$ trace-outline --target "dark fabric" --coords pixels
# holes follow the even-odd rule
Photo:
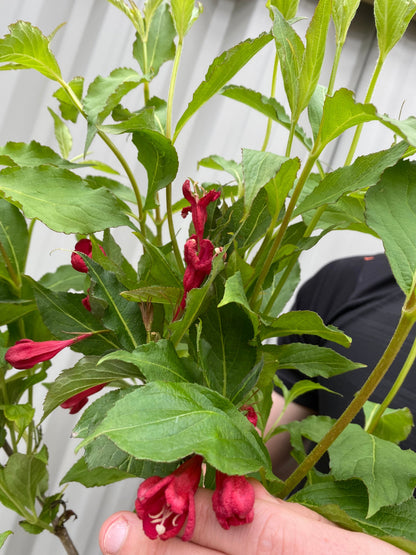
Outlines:
[[[339,328],[352,338],[352,344],[348,349],[334,343],[311,336],[293,336],[281,338],[278,343],[304,342],[329,347],[353,361],[366,364],[366,368],[354,370],[328,379],[318,378],[319,382],[342,396],[318,390],[297,398],[295,402],[313,409],[319,414],[338,418],[364,382],[378,361],[389,341],[398,322],[405,295],[396,283],[384,253],[369,257],[358,256],[335,261],[327,265],[301,287],[292,310],[312,310],[318,313],[327,325],[331,324]],[[389,371],[370,399],[371,401],[380,403],[389,391],[405,360],[415,336],[414,329]],[[392,403],[392,408],[408,407],[412,412],[416,411],[416,366],[409,374],[404,384]],[[289,388],[297,381],[306,377],[296,370],[279,370],[278,375]],[[401,444],[401,448],[410,448],[416,451],[416,432],[414,428],[409,438]],[[363,424],[363,415],[362,410],[354,421]]]

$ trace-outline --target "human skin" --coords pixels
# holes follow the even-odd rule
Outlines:
[[[256,496],[255,505],[255,515],[252,523],[224,530],[219,524],[212,509],[211,491],[200,488],[195,495],[196,513],[196,525],[191,541],[184,542],[179,538],[173,538],[167,541],[149,539],[144,535],[141,522],[133,512],[117,512],[107,519],[102,526],[99,537],[99,544],[103,555],[239,555],[243,553],[253,555],[355,555],[362,553],[369,555],[401,555],[403,551],[385,542],[361,533],[348,531],[338,527],[321,516],[301,505],[273,498],[257,481],[252,481]]]

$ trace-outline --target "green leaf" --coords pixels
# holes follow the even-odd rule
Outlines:
[[[72,466],[62,479],[60,483],[62,484],[70,482],[77,482],[88,488],[93,487],[103,486],[134,476],[134,475],[118,469],[99,467],[95,467],[94,469],[90,469],[87,465],[84,456]]]
[[[309,102],[308,107],[308,117],[310,124],[315,140],[318,134],[323,112],[323,108],[327,92],[327,88],[323,86],[318,84]]]
[[[3,199],[0,199],[0,276],[11,283],[19,283],[21,274],[24,270],[29,243],[28,231],[25,219],[18,208]]]
[[[24,21],[19,21],[9,26],[10,34],[4,36],[0,41],[0,64],[5,64],[1,69],[35,69],[50,79],[57,81],[62,80],[61,72],[56,60],[49,47],[49,40],[39,29]]]
[[[319,0],[306,34],[306,44],[299,78],[297,104],[295,114],[295,121],[297,121],[298,117],[307,106],[316,88],[319,79],[325,51],[326,40],[328,32],[328,28],[331,16],[331,8],[332,0]]]
[[[54,111],[50,108],[48,108],[49,112],[54,120],[54,125],[55,137],[58,143],[63,158],[69,158],[72,147],[72,137],[68,127]]]
[[[0,164],[7,166],[11,166],[30,167],[34,168],[41,165],[46,165],[60,168],[73,169],[83,167],[79,164],[76,164],[64,159],[51,149],[50,147],[42,145],[33,140],[29,143],[14,142],[10,141],[4,146],[0,147]]]
[[[61,114],[64,119],[72,121],[74,123],[76,123],[79,114],[79,110],[74,104],[67,92],[63,87],[62,87],[53,93],[53,95],[58,101]],[[70,81],[68,85],[78,99],[80,102],[83,94],[84,77],[76,77]]]
[[[143,344],[130,353],[126,351],[116,351],[105,356],[100,360],[100,365],[110,360],[120,360],[135,365],[145,377],[147,381],[154,381],[158,380],[178,382],[191,381],[193,377],[177,354],[171,342],[165,339],[161,339],[156,343],[152,342],[147,344]]]
[[[406,161],[401,161],[393,167],[386,170],[378,184],[370,189],[366,195],[367,223],[382,239],[387,257],[397,282],[407,296],[412,289],[416,272],[416,246],[413,238],[416,233],[416,164]]]
[[[0,172],[0,194],[21,206],[26,218],[36,218],[40,220],[51,229],[58,232],[87,234],[102,230],[109,227],[116,227],[131,224],[120,205],[109,191],[105,189],[91,190],[82,178],[65,169],[42,166],[34,168],[27,167],[17,168],[8,168]]]
[[[296,460],[299,462],[306,457],[305,447],[303,438],[307,438],[317,444],[328,432],[331,428],[335,420],[327,416],[318,416],[312,415],[300,421],[294,421],[290,422],[284,426],[280,426],[280,430],[288,430],[290,433],[290,440],[294,449],[293,454]]]
[[[318,185],[303,201],[296,209],[296,214],[302,214],[307,211],[323,205],[335,202],[344,194],[370,187],[377,183],[386,169],[396,164],[400,158],[404,155],[409,146],[404,142],[400,142],[389,149],[367,155],[361,156],[354,161],[352,165],[341,167],[334,171],[325,175],[324,179]]]
[[[232,392],[241,381],[252,369],[256,361],[256,348],[250,345],[250,341],[253,337],[253,327],[250,319],[243,308],[239,305],[234,303],[223,305],[219,307],[212,303],[207,311],[200,316],[202,324],[202,332],[199,338],[198,345],[199,362],[204,370],[204,374],[210,387],[223,395],[230,398]],[[238,321],[238,327],[234,324]]]
[[[181,293],[181,289],[179,288],[154,285],[155,286],[142,287],[134,290],[121,292],[121,295],[129,301],[138,302],[149,302],[169,305],[173,307],[177,301]]]
[[[365,486],[359,480],[336,481],[326,480],[305,487],[292,497],[291,501],[300,503],[316,511],[340,526],[352,530],[365,532],[386,541],[411,554],[416,554],[416,536],[414,527],[410,524],[416,517],[416,500],[412,498],[400,504],[382,508],[374,515],[369,518],[366,516],[368,505],[368,496]]]
[[[20,438],[25,430],[29,425],[32,421],[35,413],[35,410],[30,404],[26,403],[27,404],[0,405],[0,409],[3,410],[5,418],[10,421],[14,423],[18,432]]]
[[[307,376],[312,377],[320,376],[326,378],[344,373],[359,368],[365,367],[365,365],[353,362],[331,349],[326,347],[321,347],[317,345],[300,343],[292,343],[285,345],[262,345],[262,352],[267,352],[269,356],[274,356],[277,364],[277,369],[297,369]]]
[[[90,388],[105,383],[110,383],[113,381],[118,381],[124,378],[137,379],[141,379],[141,375],[135,366],[126,362],[121,362],[117,363],[110,360],[98,364],[99,357],[88,356],[83,358],[76,363],[74,367],[63,371],[49,387],[44,403],[44,407],[43,419],[45,419],[52,411],[69,398]]]
[[[225,85],[248,61],[273,38],[269,33],[264,33],[255,39],[248,39],[226,51],[214,60],[208,70],[204,80],[195,91],[193,97],[185,111],[180,118],[177,124],[174,135],[173,142],[175,142],[177,136],[185,124],[196,111]]]
[[[290,25],[278,10],[272,8],[274,16],[273,30],[273,34],[275,38],[277,52],[281,66],[282,75],[286,94],[292,114],[298,116],[297,108],[299,91],[299,82],[301,74],[305,48],[301,39]],[[292,117],[296,122],[298,117]]]
[[[261,334],[262,339],[270,337],[281,337],[294,334],[300,335],[304,334],[315,335],[324,339],[335,342],[346,347],[350,346],[351,339],[338,329],[332,325],[326,326],[318,314],[310,311],[293,311],[284,314],[273,320],[270,325],[265,327]]]
[[[339,0],[332,3],[332,16],[335,28],[336,40],[336,44],[344,44],[351,22],[354,17],[360,3],[360,0]]]
[[[198,163],[198,167],[200,166],[218,170],[224,171],[228,173],[235,179],[238,184],[241,184],[243,180],[243,177],[241,165],[233,160],[228,160],[218,155],[213,155],[201,159]]]
[[[66,264],[58,267],[55,272],[45,274],[37,281],[44,287],[55,292],[61,291],[62,292],[66,292],[71,289],[78,291],[83,291],[85,287],[86,279],[82,273],[75,271],[71,264]]]
[[[265,96],[258,92],[243,86],[233,85],[227,85],[221,89],[220,94],[227,97],[243,103],[252,108],[262,113],[267,117],[277,122],[289,130],[291,126],[291,119],[286,112],[283,106],[274,99]],[[312,147],[312,142],[300,125],[296,124],[295,129],[295,136],[310,150]]]
[[[296,382],[290,390],[284,397],[286,406],[293,402],[300,396],[308,392],[316,390],[324,390],[331,393],[337,394],[336,392],[332,391],[328,388],[316,382],[309,380],[301,380]]]
[[[407,439],[413,427],[413,416],[411,412],[408,408],[396,409],[387,408],[381,417],[372,433],[374,435],[380,438],[397,444]],[[367,401],[363,407],[366,423],[369,422],[372,416],[380,406],[378,403]]]
[[[171,0],[171,6],[173,18],[178,35],[180,40],[182,40],[186,34],[189,29],[192,20],[195,1],[193,0]]]
[[[145,43],[140,35],[136,33],[136,39],[133,45],[133,55],[138,62],[144,74],[147,75],[151,73],[152,77],[157,75],[161,66],[167,61],[173,59],[175,52],[175,45],[174,40],[176,33],[169,7],[167,3],[162,2],[153,13],[150,22],[147,21],[148,31],[147,39]]]
[[[375,108],[372,104],[366,104],[356,103],[353,97],[353,92],[347,89],[339,89],[333,95],[326,98],[323,109],[322,119],[316,142],[315,148],[320,151],[329,143],[348,129],[365,122],[376,120],[377,116]]]
[[[250,422],[226,399],[217,393],[196,384],[152,382],[126,395],[112,407],[92,435],[81,443],[80,448],[97,437],[104,434],[120,448],[139,459],[148,459],[156,461],[174,461],[194,453],[198,453],[205,457],[208,463],[227,474],[243,474],[265,469],[266,475],[273,479],[269,456],[257,432]]]
[[[254,200],[261,188],[262,188],[274,178],[287,158],[273,153],[247,149],[243,149],[242,158],[242,163],[244,176],[245,190],[244,196],[245,212],[248,213],[252,206]]]
[[[31,283],[34,289],[36,302],[42,317],[42,320],[54,336],[60,339],[68,339],[70,333],[74,333],[79,334],[103,330],[103,326],[101,322],[94,317],[90,312],[85,309],[81,302],[84,295],[81,295],[59,291],[55,292],[44,287],[38,282],[31,280]],[[89,338],[72,346],[76,350],[81,349],[85,354],[100,353],[114,349],[118,349],[120,346],[115,337],[110,333],[103,333],[101,334],[95,334]]]
[[[87,266],[92,283],[92,289],[94,297],[100,299],[106,303],[107,307],[103,317],[103,322],[107,328],[113,330],[121,344],[125,348],[129,350],[134,348],[138,345],[146,342],[146,334],[139,306],[135,303],[129,302],[120,295],[124,288],[113,272],[105,271],[102,267],[87,256],[83,255],[82,256]]]
[[[269,0],[268,4],[277,8],[286,19],[292,19],[296,15],[298,8],[299,0]]]
[[[6,465],[0,469],[0,500],[3,505],[13,510],[25,518],[31,520],[36,513],[35,502],[39,484],[47,477],[47,473],[46,464],[37,457],[32,455],[27,455],[15,453],[10,456]]]
[[[218,305],[218,309],[230,303],[235,303],[241,306],[249,317],[251,321],[255,335],[257,335],[259,324],[259,319],[257,314],[251,308],[247,299],[242,278],[240,270],[228,277],[225,286],[223,297]]]
[[[178,170],[179,164],[177,152],[170,140],[160,133],[149,129],[144,129],[133,132],[133,142],[137,149],[137,154],[138,160],[142,163],[146,170],[148,178],[147,194],[144,208],[148,209],[157,207],[155,196],[157,192],[165,187],[173,181],[176,176]]]
[[[7,531],[0,533],[0,548],[3,546],[6,540],[9,535],[13,534],[13,532],[9,530],[10,531]]]
[[[100,76],[96,77],[89,87],[86,95],[83,100],[84,109],[88,117],[89,122],[96,124],[101,124],[104,120],[119,103],[122,98],[130,91],[139,85],[142,79],[135,70],[128,68],[116,68],[111,72],[109,76],[104,78]]]
[[[380,53],[380,57],[383,61],[389,52],[402,37],[406,30],[412,18],[416,12],[416,4],[411,0],[397,0],[393,3],[388,0],[374,0],[374,6],[375,24],[376,24],[378,44]]]
[[[404,451],[390,442],[371,435],[366,432],[359,426],[351,423],[329,448],[330,466],[336,480],[346,480],[352,478],[357,478],[363,481],[368,491],[369,501],[367,516],[369,517],[375,514],[380,508],[404,502],[412,496],[416,483],[416,453],[409,450]],[[354,449],[354,457],[351,457],[351,449]]]

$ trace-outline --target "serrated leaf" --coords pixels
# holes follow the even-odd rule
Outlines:
[[[239,271],[230,276],[225,283],[224,293],[223,297],[218,305],[218,309],[230,303],[235,303],[243,307],[244,310],[249,317],[251,321],[255,335],[257,335],[259,324],[259,319],[257,314],[251,309],[245,293],[241,272]]]
[[[128,300],[136,302],[149,302],[163,304],[167,304],[173,307],[181,293],[181,289],[179,288],[154,285],[154,286],[151,285],[146,287],[142,287],[134,290],[122,292],[122,296]]]
[[[58,267],[55,272],[45,274],[37,281],[44,287],[55,292],[61,291],[62,292],[66,292],[72,289],[76,291],[83,291],[85,286],[85,275],[79,272],[75,271],[71,264],[63,265]]]
[[[29,22],[19,21],[9,26],[10,33],[4,36],[0,41],[0,64],[6,64],[2,69],[35,69],[50,79],[57,81],[61,81],[61,72],[57,62],[49,47],[49,40],[38,28],[33,26]]]
[[[332,16],[335,28],[336,38],[337,44],[342,44],[345,42],[346,36],[352,20],[354,17],[360,3],[360,0],[339,0],[332,3]]]
[[[102,422],[89,437],[80,444],[81,447],[103,434],[128,453],[139,459],[150,459],[156,461],[174,461],[193,453],[198,453],[205,457],[209,464],[228,474],[240,474],[254,472],[263,468],[271,480],[270,460],[257,432],[250,422],[229,401],[213,391],[196,384],[152,382],[126,395],[111,408]]]
[[[26,258],[29,245],[29,239],[26,221],[19,209],[3,199],[0,199],[0,276],[12,283],[20,280],[20,274],[24,271]],[[10,275],[12,271],[16,274],[14,276]]]
[[[378,44],[380,52],[380,57],[383,61],[387,55],[397,42],[401,39],[407,28],[412,18],[416,12],[416,3],[412,0],[397,0],[393,3],[388,0],[374,0],[374,12]]]
[[[248,39],[223,53],[213,61],[208,70],[204,80],[198,87],[194,93],[191,101],[177,123],[173,139],[174,143],[177,136],[185,124],[198,109],[215,94],[260,50],[272,39],[272,35],[264,33],[255,39]]]
[[[148,129],[143,129],[133,132],[133,142],[137,149],[137,155],[138,159],[145,167],[148,179],[146,199],[144,209],[156,208],[156,193],[171,183],[176,176],[179,166],[178,155],[171,141],[159,132]]]
[[[169,8],[167,3],[163,2],[153,11],[149,20],[149,13],[146,17],[147,27],[148,31],[145,44],[143,38],[137,33],[136,40],[133,45],[133,55],[139,63],[142,70],[146,76],[150,72],[152,77],[156,76],[164,62],[173,59],[175,52],[175,46],[174,39],[176,34]]]
[[[275,6],[281,13],[286,19],[290,19],[296,16],[298,8],[299,0],[270,0],[270,5]]]
[[[192,376],[177,354],[171,342],[165,339],[161,339],[156,343],[143,344],[130,353],[126,351],[116,351],[105,356],[101,359],[100,364],[110,360],[120,360],[136,366],[145,377],[147,381],[163,380],[166,381],[192,381]]]
[[[308,377],[313,377],[320,376],[326,378],[344,373],[359,368],[365,367],[365,365],[351,361],[338,353],[332,349],[311,344],[297,343],[292,343],[285,345],[262,345],[262,351],[275,358],[277,365],[277,369],[295,369],[299,370]]]
[[[29,425],[32,421],[35,413],[35,409],[28,403],[23,404],[0,405],[0,410],[2,410],[6,419],[14,423],[19,435],[19,440],[22,435],[24,431]]]
[[[212,155],[202,159],[198,161],[198,166],[224,171],[228,173],[235,179],[238,184],[241,184],[243,180],[243,177],[241,165],[233,160],[228,160],[218,155]]]
[[[183,39],[187,32],[189,28],[192,18],[195,2],[194,0],[171,0],[171,6],[173,18],[178,35],[180,39]]]
[[[42,166],[34,168],[29,167],[15,168],[8,168],[0,172],[0,194],[21,206],[26,217],[39,219],[52,230],[67,233],[79,233],[86,234],[102,230],[109,227],[130,226],[130,222],[124,212],[109,191],[105,189],[92,190],[81,177],[65,169]]]
[[[258,92],[243,86],[233,85],[226,85],[221,89],[220,94],[227,97],[243,103],[256,110],[280,124],[284,127],[289,130],[291,126],[291,119],[286,112],[283,106],[274,99],[265,96]],[[296,124],[295,129],[295,136],[310,150],[312,147],[312,140],[307,135],[300,125]]]
[[[253,150],[251,149],[243,149],[242,156],[242,163],[244,178],[244,195],[245,213],[249,212],[255,198],[261,189],[274,178],[287,158],[273,153]]]
[[[344,194],[370,187],[376,184],[379,180],[386,168],[393,166],[406,152],[408,145],[404,142],[400,142],[389,149],[367,155],[358,157],[350,166],[341,167],[334,171],[325,175],[323,179],[319,184],[303,201],[296,209],[295,214],[302,214],[307,211],[322,205],[335,202]]]
[[[4,146],[0,147],[0,165],[11,166],[30,167],[34,168],[41,165],[47,165],[59,168],[74,169],[82,167],[78,164],[73,163],[61,157],[49,147],[32,140],[30,143],[15,142],[11,141]]]
[[[370,189],[366,196],[366,216],[368,225],[379,235],[383,242],[386,254],[397,282],[407,296],[412,289],[416,272],[416,246],[413,238],[416,233],[416,164],[406,161],[401,161],[393,167],[386,170],[378,184]]]
[[[261,332],[261,338],[264,339],[268,337],[281,337],[294,334],[300,335],[304,334],[315,335],[347,347],[351,344],[351,339],[333,325],[326,326],[318,314],[310,311],[293,311],[281,315],[277,318]]]
[[[352,478],[357,478],[363,481],[368,491],[369,501],[367,516],[369,517],[375,514],[380,508],[404,502],[412,496],[416,483],[416,453],[409,450],[404,451],[392,443],[369,434],[356,424],[350,424],[335,441],[329,449],[330,465],[332,473],[337,480],[346,480]],[[354,457],[350,456],[352,447],[354,451]]]
[[[76,363],[74,367],[63,371],[49,387],[43,406],[44,411],[42,419],[45,419],[52,411],[69,398],[90,388],[105,383],[109,383],[120,380],[124,378],[137,379],[141,379],[141,375],[135,366],[126,362],[121,362],[117,363],[110,360],[98,365],[99,357],[85,357]]]

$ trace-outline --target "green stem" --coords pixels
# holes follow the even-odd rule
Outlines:
[[[399,374],[387,395],[374,414],[371,418],[366,428],[367,433],[372,433],[376,427],[380,419],[385,411],[390,405],[406,378],[416,358],[416,338],[407,357],[407,358]]]
[[[277,74],[279,59],[277,52],[275,56],[272,78],[271,91],[270,97],[273,98],[275,97],[277,78]],[[263,143],[261,150],[264,151],[266,150],[270,137],[273,120],[269,116],[267,123],[266,131]]]
[[[330,79],[328,86],[327,94],[328,96],[332,96],[335,83],[335,80],[339,65],[341,53],[344,45],[344,43],[337,43],[336,48],[334,59],[331,72]]]
[[[287,497],[290,493],[301,481],[315,465],[336,439],[358,413],[383,378],[402,346],[415,321],[414,315],[409,315],[404,306],[402,314],[397,327],[387,347],[379,361],[367,380],[348,406],[329,431],[291,475],[286,481],[283,489],[280,495],[282,498]]]
[[[138,209],[141,233],[146,237],[145,217],[139,188],[136,180],[126,160],[119,150],[107,135],[102,130],[97,130],[97,133],[117,158],[125,172],[130,182],[134,192]],[[61,85],[67,93],[76,107],[87,121],[88,117],[83,108],[82,104],[69,85],[63,80],[59,80]]]
[[[296,128],[297,122],[292,120],[289,132],[288,140],[286,148],[285,156],[289,158],[290,156],[292,146]]]
[[[368,88],[364,103],[369,103],[372,97],[376,83],[383,65],[384,59],[379,56]],[[357,126],[346,160],[344,165],[350,165],[354,156],[363,127],[363,123]]]
[[[174,93],[183,44],[181,39],[179,39],[175,54],[172,71],[168,95],[167,106],[166,129],[166,137],[171,140],[172,132],[172,114]],[[166,186],[166,213],[170,238],[171,240],[173,251],[178,267],[183,273],[184,267],[179,247],[177,242],[173,220],[172,201],[172,185],[171,183]]]
[[[277,251],[280,246],[281,242],[289,224],[298,199],[304,185],[310,173],[319,154],[317,153],[311,153],[308,158],[294,190],[281,224],[275,238],[272,243],[267,257],[255,285],[251,299],[252,306],[255,306],[264,282],[272,264]]]

